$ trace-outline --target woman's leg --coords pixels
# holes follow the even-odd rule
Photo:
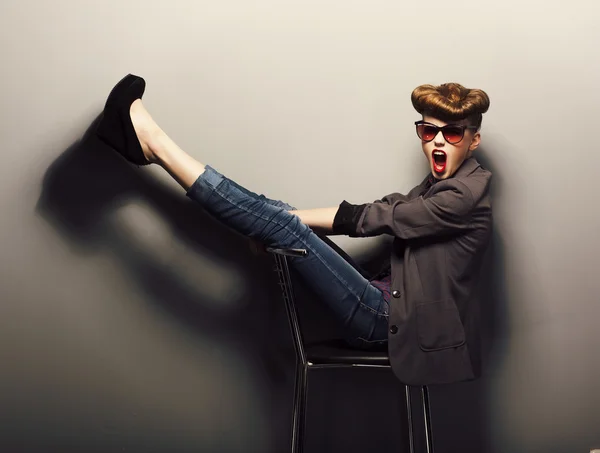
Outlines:
[[[287,211],[292,211],[297,209],[284,201],[267,198],[265,195],[261,194],[260,195],[250,191],[242,186],[231,180],[228,181],[239,190],[245,194],[256,199],[264,202],[272,206],[279,207]]]
[[[388,308],[380,291],[374,287],[355,269],[343,258],[323,241],[306,225],[301,222],[300,218],[280,207],[268,204],[248,191],[244,190],[210,166],[206,166],[203,174],[198,178],[187,192],[187,196],[199,203],[217,219],[241,233],[269,246],[285,248],[303,248],[308,250],[309,256],[300,258],[290,258],[290,264],[312,288],[346,326],[349,340],[360,338],[364,341],[381,341],[387,339],[387,322]]]
[[[379,289],[375,288],[353,267],[322,240],[291,211],[291,206],[256,194],[240,186],[211,167],[201,164],[178,147],[152,120],[139,100],[131,107],[132,121],[147,159],[160,165],[186,190],[188,196],[199,203],[216,218],[228,226],[267,245],[285,248],[305,248],[310,252],[307,257],[290,259],[290,263],[343,323],[347,326],[348,338],[360,342],[383,342],[387,340],[387,328],[388,308]]]

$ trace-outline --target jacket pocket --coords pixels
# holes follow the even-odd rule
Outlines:
[[[421,349],[427,351],[433,351],[456,347],[466,343],[465,334],[458,310],[453,300],[449,299],[418,305],[416,306],[418,339]]]

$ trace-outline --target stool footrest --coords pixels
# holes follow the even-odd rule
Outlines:
[[[308,361],[315,364],[337,364],[360,365],[389,366],[390,362],[387,350],[366,350],[354,349],[343,340],[333,340],[305,345],[306,356]]]

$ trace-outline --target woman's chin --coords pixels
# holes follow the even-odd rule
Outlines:
[[[442,170],[437,169],[433,166],[431,166],[431,174],[437,179],[444,179],[448,177],[448,168],[446,167]]]

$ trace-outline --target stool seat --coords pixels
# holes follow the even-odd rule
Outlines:
[[[347,343],[343,340],[326,340],[328,341],[317,342],[305,345],[306,356],[308,361],[314,364],[335,364],[354,365],[377,366],[390,366],[389,356],[387,350],[366,350],[354,349]]]

